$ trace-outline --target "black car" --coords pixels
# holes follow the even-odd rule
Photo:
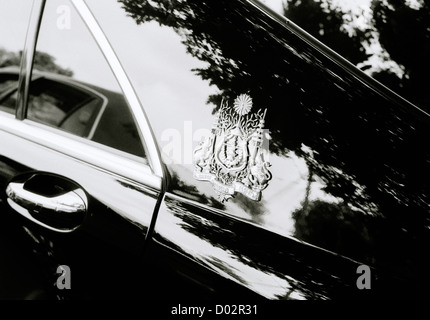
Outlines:
[[[430,114],[381,85],[291,22],[254,0],[151,0],[20,0],[0,3],[0,299],[179,299],[351,299],[428,298],[430,281],[427,251],[430,240],[430,147]]]

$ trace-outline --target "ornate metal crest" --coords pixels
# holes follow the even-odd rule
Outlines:
[[[272,177],[271,173],[268,169],[270,164],[265,158],[262,148],[264,122],[266,111],[259,110],[251,114],[253,103],[251,97],[246,94],[241,94],[235,100],[232,108],[222,102],[211,131],[210,136],[205,139],[195,148],[193,156],[194,168],[194,178],[198,180],[210,181],[218,194],[219,199],[223,201],[233,197],[235,192],[239,192],[253,200],[260,201],[261,193],[267,186]]]

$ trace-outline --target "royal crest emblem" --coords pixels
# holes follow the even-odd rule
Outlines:
[[[210,136],[205,138],[196,148],[193,155],[194,171],[194,178],[198,180],[210,181],[222,202],[234,196],[235,192],[240,192],[252,200],[259,201],[263,190],[267,187],[272,176],[268,168],[270,164],[266,159],[263,151],[264,125],[266,110],[252,113],[253,102],[251,97],[245,93],[236,98],[232,107],[223,101],[212,128]]]

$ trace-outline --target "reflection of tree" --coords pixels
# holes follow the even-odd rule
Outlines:
[[[21,52],[19,54],[14,52],[8,51],[2,48],[0,48],[0,68],[11,66],[20,66]]]
[[[306,209],[301,209],[297,210],[292,214],[295,221],[295,236],[300,239],[319,246],[363,261],[369,263],[374,261],[366,261],[371,255],[371,240],[367,226],[369,222],[364,220],[360,213],[356,212],[343,203],[331,203],[318,200],[309,203]]]
[[[366,89],[354,80],[351,75],[344,73],[318,53],[286,30],[282,29],[241,1],[180,1],[176,0],[140,1],[120,0],[128,14],[139,23],[155,20],[161,24],[174,28],[181,36],[189,54],[208,63],[208,67],[195,70],[203,79],[207,79],[221,90],[222,94],[210,97],[211,102],[218,102],[222,96],[232,98],[240,92],[251,92],[256,106],[267,107],[266,125],[272,132],[270,151],[281,154],[290,149],[302,156],[307,157],[301,149],[303,144],[315,151],[311,170],[329,184],[330,193],[338,197],[345,197],[345,190],[355,190],[352,180],[363,186],[362,191],[385,201],[384,205],[391,206],[390,202],[407,202],[408,206],[427,208],[429,193],[424,188],[426,183],[422,178],[428,167],[426,163],[429,151],[422,147],[428,144],[423,140],[423,124],[412,123],[409,115]],[[412,186],[413,190],[401,187],[405,185]]]
[[[261,222],[262,215],[266,212],[266,210],[265,205],[263,201],[257,202],[253,200],[252,200],[240,193],[236,193],[235,197],[231,200],[232,202],[237,204],[240,208],[246,212],[253,218],[254,222]]]
[[[307,207],[296,210],[293,214],[295,221],[295,232],[294,236],[302,240],[358,260],[362,263],[376,266],[388,273],[395,273],[401,276],[405,281],[410,283],[414,282],[418,274],[426,274],[428,265],[427,258],[422,256],[427,246],[427,242],[422,243],[417,239],[425,239],[422,233],[418,231],[412,237],[405,229],[401,229],[399,221],[388,221],[380,217],[374,217],[364,216],[344,203],[331,203],[320,200],[310,201]],[[421,281],[426,284],[429,281],[423,277]],[[424,283],[423,287],[428,286]]]
[[[405,74],[400,78],[391,73],[382,71],[377,73],[375,76],[397,90],[408,98],[424,108],[430,111],[430,97],[428,93],[428,75],[430,71],[430,1],[426,0],[422,1],[418,1],[418,7],[414,8],[407,1],[393,0],[380,1],[378,0],[372,0],[373,16],[373,23],[378,31],[380,44],[389,54],[392,59],[404,67]]]
[[[299,239],[330,250],[362,261],[368,263],[374,263],[374,253],[372,249],[374,244],[369,226],[374,222],[375,217],[363,216],[363,212],[355,210],[349,207],[346,201],[339,203],[332,203],[320,200],[311,201],[311,186],[315,182],[312,170],[308,171],[308,181],[302,207],[293,212],[292,217],[295,221],[294,236]],[[308,168],[312,168],[312,156],[308,154],[306,158],[308,159]],[[366,199],[362,199],[358,203],[367,203]],[[330,192],[330,185],[325,189]],[[335,185],[336,178],[332,177]],[[349,203],[356,203],[350,199]]]
[[[39,51],[36,51],[33,63],[35,69],[42,71],[46,71],[48,72],[55,73],[71,77],[72,75],[73,77],[73,71],[69,69],[65,69],[57,64],[54,57],[47,53]]]
[[[49,72],[63,75],[68,76],[73,76],[73,71],[69,69],[65,69],[57,64],[54,57],[44,52],[36,51],[34,59],[34,68],[40,71],[45,71]],[[21,61],[22,52],[13,52],[0,48],[0,68],[4,67],[13,66],[19,66]]]
[[[364,218],[366,214],[390,218],[389,230],[405,229],[406,234],[413,234],[410,245],[417,248],[427,241],[428,207],[430,192],[428,185],[430,149],[427,139],[428,119],[419,112],[402,108],[375,92],[313,48],[287,29],[283,28],[244,1],[213,0],[203,1],[160,0],[146,1],[119,0],[129,15],[139,24],[154,20],[162,25],[171,27],[181,36],[189,54],[206,63],[207,67],[194,70],[203,80],[208,80],[220,90],[220,94],[209,97],[208,101],[219,107],[222,97],[232,100],[240,93],[247,92],[253,97],[254,105],[267,108],[265,127],[271,130],[270,151],[283,157],[289,150],[304,158],[312,174],[320,178],[326,185],[324,191],[343,200],[344,205],[330,205],[322,203],[311,203],[310,212],[323,211],[324,217],[346,222],[337,217],[347,216],[350,221],[343,232],[353,227],[353,216]],[[302,219],[300,213],[295,213],[298,220]],[[389,245],[386,240],[380,240],[381,244]],[[348,210],[352,206],[359,210]],[[383,230],[388,234],[395,231]],[[304,146],[312,152],[304,151]],[[366,232],[357,227],[359,232]]]
[[[353,24],[354,14],[343,10],[335,4],[333,0],[285,0],[284,11],[285,16],[330,47],[334,49],[355,64],[362,62],[366,59],[365,48],[364,44],[370,45],[372,43],[380,44],[384,51],[372,54],[380,57],[381,63],[364,62],[362,69],[373,67],[372,76],[425,109],[430,110],[430,97],[426,89],[426,79],[430,69],[429,57],[430,53],[430,1],[411,2],[402,0],[372,0],[371,10],[372,20],[366,25]],[[401,66],[401,70],[397,67],[393,67],[392,61]]]
[[[342,293],[349,290],[348,285],[355,276],[354,272],[347,272],[356,269],[355,263],[321,251],[298,242],[239,221],[230,219],[222,215],[211,214],[192,205],[166,197],[165,203],[170,212],[180,219],[179,227],[215,247],[223,250],[225,254],[247,266],[267,274],[272,274],[285,280],[285,274],[289,276],[288,283],[291,287],[290,293],[294,291],[309,299],[316,299],[342,297]],[[234,269],[233,265],[227,264],[225,260],[210,256],[196,257],[202,261],[216,267],[240,281],[246,282],[250,279],[242,279]],[[184,249],[174,244],[169,244],[180,252]],[[348,291],[348,296],[356,294],[358,290]],[[344,269],[347,273],[343,274]]]
[[[340,8],[335,6],[330,0],[323,1],[305,0],[287,0],[284,6],[284,15],[331,48],[335,50],[354,64],[360,63],[367,59],[368,56],[362,43],[369,38],[368,30],[364,30],[354,29],[354,34],[350,35],[344,27],[345,21],[345,14]]]

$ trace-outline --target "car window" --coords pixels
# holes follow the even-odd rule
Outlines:
[[[21,54],[24,47],[28,21],[30,14],[31,6],[28,1],[24,0],[11,1],[5,0],[0,0],[0,110],[5,112],[14,113],[16,102],[16,93],[13,95],[13,89],[17,87],[18,81],[18,73],[14,74],[7,73],[12,68],[19,69]]]
[[[145,158],[145,152],[139,132],[128,104],[115,77],[97,44],[83,21],[69,1],[47,1],[41,23],[33,65],[33,77],[30,85],[27,112],[28,119],[83,137],[118,151]]]
[[[18,78],[18,74],[10,74],[6,73],[2,74],[0,72],[0,110],[5,111],[10,113],[14,113],[14,111],[16,104],[17,94]]]
[[[79,88],[65,83],[61,83],[60,80],[50,80],[43,78],[32,81],[32,89],[29,96],[28,109],[28,118],[34,120],[60,128],[64,130],[82,137],[89,137],[92,128],[95,122],[95,118],[100,111],[103,104],[104,100],[94,94],[88,93]]]
[[[12,89],[17,85],[18,77],[18,75],[2,74],[0,74],[0,91],[2,95],[3,95]]]

